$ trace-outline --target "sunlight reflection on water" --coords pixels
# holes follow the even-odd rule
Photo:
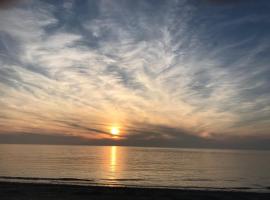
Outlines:
[[[103,147],[93,146],[63,146],[41,145],[0,145],[0,176],[13,177],[28,177],[51,178],[57,179],[61,178],[82,179],[87,180],[91,183],[110,185],[122,185],[172,187],[200,187],[205,188],[209,187],[218,188],[246,187],[255,188],[264,188],[269,187],[270,183],[270,151],[252,151],[218,150],[184,149],[126,147],[112,146]]]

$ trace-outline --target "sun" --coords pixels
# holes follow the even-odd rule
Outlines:
[[[117,127],[112,127],[110,131],[113,136],[118,136],[120,131],[119,132],[119,128]]]

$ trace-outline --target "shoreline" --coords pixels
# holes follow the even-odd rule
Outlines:
[[[185,189],[153,188],[120,187],[104,186],[93,186],[73,185],[63,184],[41,183],[32,183],[8,182],[0,181],[0,200],[25,200],[32,199],[45,200],[49,199],[54,200],[58,200],[63,199],[68,200],[99,199],[103,200],[112,199],[118,199],[116,200],[127,199],[131,200],[139,199],[185,199],[189,200],[198,199],[214,199],[219,200],[245,199],[249,200],[262,199],[270,199],[270,192],[261,192],[239,191],[229,191]]]
[[[0,176],[0,182],[17,183],[43,184],[62,185],[86,186],[103,187],[112,187],[127,188],[158,189],[162,189],[185,190],[191,190],[210,191],[233,192],[243,192],[266,193],[270,193],[270,187],[260,187],[255,188],[247,187],[241,186],[243,187],[216,187],[188,186],[173,186],[151,185],[147,185],[149,186],[133,184],[115,183],[104,183],[98,182],[94,179],[67,178],[54,178],[32,177],[18,177]],[[133,179],[122,179],[125,180],[135,180]],[[119,180],[123,180],[121,179],[116,179]],[[108,180],[110,179],[105,179]]]

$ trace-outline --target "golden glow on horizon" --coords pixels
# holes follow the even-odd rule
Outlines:
[[[116,137],[117,136],[118,136],[120,132],[118,127],[112,127],[110,131],[112,135]]]

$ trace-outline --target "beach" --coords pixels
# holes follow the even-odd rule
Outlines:
[[[232,200],[234,199],[239,200],[243,199],[248,200],[263,200],[270,199],[270,193],[241,192],[239,191],[218,191],[196,190],[174,189],[145,188],[116,187],[94,186],[85,186],[73,185],[55,184],[33,183],[5,182],[0,182],[0,200],[28,200],[32,199],[45,200],[82,200],[86,199],[97,200],[95,199],[102,200],[116,199],[119,200],[126,199],[133,200],[152,199],[163,200],[178,199],[193,200],[197,199],[204,200],[209,200],[213,199],[218,200]]]

